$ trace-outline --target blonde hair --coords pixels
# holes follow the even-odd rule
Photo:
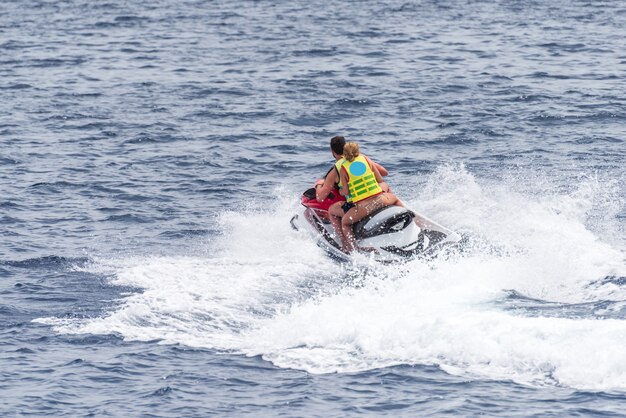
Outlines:
[[[349,142],[344,145],[343,154],[344,158],[350,162],[352,162],[356,157],[360,155],[359,151],[359,147],[357,143],[355,142]]]

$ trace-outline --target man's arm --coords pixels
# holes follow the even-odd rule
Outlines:
[[[333,168],[328,174],[323,182],[319,181],[315,184],[316,194],[316,198],[318,202],[320,202],[327,198],[327,197],[333,189],[336,182],[337,184],[337,171]]]

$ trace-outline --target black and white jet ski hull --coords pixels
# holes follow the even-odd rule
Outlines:
[[[398,206],[389,206],[378,211],[357,223],[354,228],[357,247],[367,250],[378,261],[388,262],[408,260],[420,256],[430,256],[445,246],[458,242],[461,237],[454,232],[422,216]],[[317,244],[327,252],[332,257],[343,260],[349,260],[351,256],[341,251],[340,241],[329,221],[317,213],[314,209],[303,207],[303,211],[292,218],[291,223],[294,229],[306,231],[316,240]]]

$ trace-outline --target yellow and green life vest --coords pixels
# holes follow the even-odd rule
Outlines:
[[[352,162],[342,159],[343,162],[341,166],[345,169],[348,175],[348,187],[349,195],[345,197],[348,202],[358,202],[367,198],[383,192],[377,181],[374,173],[370,167],[365,157],[358,155]]]
[[[341,179],[340,172],[343,162],[344,164],[345,158],[344,159],[343,157],[338,160],[337,160],[335,164],[335,168],[337,172],[337,176],[338,178],[337,182],[337,186],[340,190],[342,188],[342,184]]]

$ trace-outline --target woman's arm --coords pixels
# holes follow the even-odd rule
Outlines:
[[[348,177],[346,171],[344,167],[341,167],[340,174],[341,182],[343,186],[339,191],[342,196],[346,196],[349,194],[348,183]]]
[[[374,163],[376,162],[372,163],[376,166],[381,176],[384,177],[388,175],[389,174],[387,169],[378,163]]]
[[[382,177],[378,169],[377,164],[372,162],[368,157],[365,157],[367,161],[375,175],[376,179],[376,180],[378,183],[382,183],[383,181]]]

